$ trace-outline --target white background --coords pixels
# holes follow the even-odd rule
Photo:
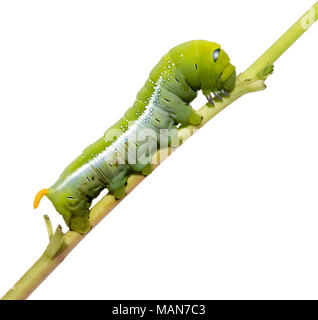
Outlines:
[[[318,71],[318,26],[314,25],[276,64],[275,74],[267,80],[268,90],[244,97],[217,116],[176,152],[113,211],[67,258],[32,295],[32,299],[240,299],[318,298],[318,201],[318,153],[317,149],[318,127],[317,79]],[[1,169],[0,296],[6,292],[41,254],[48,242],[42,215],[48,213],[55,226],[63,221],[46,198],[37,211],[32,210],[33,198],[38,190],[50,186],[68,163],[118,119],[133,102],[137,92],[144,83],[150,70],[171,47],[188,40],[203,39],[219,42],[231,57],[239,72],[243,71],[313,4],[313,0],[291,1],[228,1],[0,1],[0,103]],[[193,105],[199,108],[205,101],[201,96]]]

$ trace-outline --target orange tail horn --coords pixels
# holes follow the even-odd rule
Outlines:
[[[40,202],[44,195],[45,197],[48,193],[48,189],[44,189],[40,191],[39,191],[35,197],[34,202],[34,209],[36,209],[39,205]]]

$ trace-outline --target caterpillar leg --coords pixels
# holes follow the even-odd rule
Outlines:
[[[120,199],[124,197],[126,194],[126,187],[128,176],[126,175],[120,175],[122,176],[117,176],[108,187],[107,187],[110,193],[113,194],[116,199]]]
[[[117,199],[120,199],[124,197],[126,193],[126,187],[128,176],[128,170],[125,169],[119,173],[114,177],[113,178],[111,182],[107,187],[108,190],[110,194],[115,195],[113,196]]]
[[[116,199],[120,199],[124,197],[126,194],[126,186],[123,186],[113,191],[112,193]]]
[[[76,231],[77,232],[81,234],[84,234],[88,232],[91,228],[91,226],[89,220],[89,210],[87,210],[84,214],[82,211],[81,215],[72,215],[71,219],[70,217],[69,226],[70,230]]]
[[[220,92],[222,96],[229,97],[229,93],[224,89],[221,89]]]
[[[189,124],[190,124],[195,126],[200,124],[202,120],[202,116],[195,110],[193,109],[191,114],[188,120]]]
[[[141,172],[143,175],[147,176],[151,174],[153,170],[152,164],[149,163]]]
[[[206,92],[205,95],[210,105],[215,106],[215,101],[213,100],[214,98],[219,101],[223,101],[223,98],[221,97],[229,97],[229,93],[226,90],[222,88],[223,89],[213,91],[213,97],[211,92]]]
[[[162,87],[158,102],[161,107],[169,112],[173,119],[176,124],[181,123],[182,125],[186,125],[190,124],[195,126],[201,123],[201,117],[197,111],[192,108],[190,104],[184,101],[178,96],[165,87]],[[195,94],[193,98],[197,95]]]

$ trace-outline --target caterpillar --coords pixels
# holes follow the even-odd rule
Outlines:
[[[164,136],[170,142],[177,127],[189,125],[198,126],[202,120],[200,114],[189,105],[197,96],[200,89],[206,97],[210,106],[214,106],[214,100],[222,100],[222,96],[226,97],[235,86],[236,72],[226,52],[217,43],[200,40],[195,40],[178,45],[169,51],[152,70],[144,86],[138,93],[134,103],[119,121],[106,131],[105,135],[86,148],[64,171],[56,182],[48,189],[42,190],[36,195],[33,208],[37,208],[43,196],[47,197],[62,216],[70,229],[79,233],[86,233],[90,230],[89,212],[92,202],[105,188],[118,200],[125,195],[125,189],[128,177],[135,171],[145,175],[151,174],[152,166],[150,162],[151,156],[161,147],[160,143]],[[139,137],[142,131],[151,132],[146,139],[144,134]]]

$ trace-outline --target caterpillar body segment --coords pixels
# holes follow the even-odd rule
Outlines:
[[[105,188],[118,199],[125,195],[125,187],[130,173],[137,172],[146,175],[151,173],[152,167],[150,163],[152,155],[160,148],[163,139],[173,139],[178,125],[186,126],[190,124],[195,126],[201,123],[201,116],[189,105],[196,97],[199,89],[205,94],[210,104],[215,104],[212,95],[219,101],[234,88],[236,76],[235,68],[230,62],[228,55],[217,43],[199,40],[184,43],[170,50],[153,69],[143,87],[138,93],[134,103],[119,121],[106,131],[105,135],[86,148],[81,155],[68,166],[53,186],[38,193],[35,199],[34,205],[35,209],[43,196],[47,196],[57,210],[63,217],[70,229],[80,233],[85,233],[90,230],[89,217],[89,211],[92,201]]]

